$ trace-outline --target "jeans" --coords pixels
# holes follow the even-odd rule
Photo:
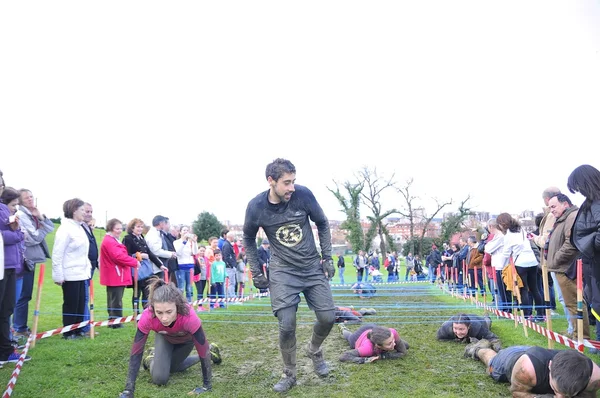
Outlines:
[[[364,268],[358,268],[357,271],[357,282],[362,282],[363,278]],[[365,281],[366,283],[366,280]]]
[[[543,301],[539,293],[539,289],[537,285],[537,266],[533,267],[527,267],[515,266],[516,270],[523,283],[523,287],[518,290],[520,290],[522,306],[525,316],[532,316],[533,304],[531,298],[533,295],[533,302],[535,302],[535,307],[537,316],[542,317],[544,316],[544,306]]]
[[[513,299],[511,291],[507,290],[505,285],[502,279],[502,270],[496,270],[496,280],[497,284],[496,288],[498,292],[498,306],[499,310],[507,312],[512,312],[512,303]]]
[[[35,273],[35,269],[33,272],[25,272],[22,279],[17,280],[16,304],[13,316],[13,327],[16,332],[25,332],[28,328],[28,305],[32,298],[33,289]],[[21,285],[21,290],[19,287]]]
[[[217,282],[212,284],[211,283],[210,292],[210,298],[213,299],[220,298],[224,298],[224,289],[223,282]],[[214,302],[216,303],[211,303],[212,308],[217,308],[220,306],[219,303]]]
[[[89,304],[89,291],[90,281],[86,279],[85,284],[85,301],[83,313],[83,321],[89,321],[90,319]],[[89,324],[84,327],[80,329],[85,333],[86,333],[90,330],[90,326]],[[93,279],[94,272],[96,268],[92,266],[91,273],[91,279]]]
[[[340,282],[340,284],[345,284],[344,279],[344,275],[345,267],[339,267],[338,270]]]
[[[193,288],[191,283],[190,270],[180,269],[175,272],[176,276],[178,289],[183,293],[184,291],[188,302],[191,302],[192,297],[193,293]]]
[[[229,298],[236,297],[235,290],[235,286],[237,283],[237,272],[236,268],[226,268],[226,272],[228,280],[227,291],[227,297]]]
[[[435,272],[437,269],[431,265],[428,265],[429,279],[431,283],[435,282]]]
[[[470,279],[469,293],[473,296],[475,295],[475,292],[478,287],[481,295],[482,294],[483,295],[485,291],[485,287],[483,283],[483,276],[482,269],[478,267],[477,272],[477,282],[475,279],[475,270],[473,269],[469,269],[468,272]]]

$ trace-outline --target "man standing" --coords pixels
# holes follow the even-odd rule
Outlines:
[[[229,232],[229,230],[227,229],[222,229],[220,234],[220,238],[218,240],[217,246],[222,252],[223,250],[223,246],[225,242],[227,239],[227,235]]]
[[[334,277],[335,269],[331,255],[331,238],[328,220],[309,188],[295,184],[296,169],[289,160],[276,159],[266,167],[266,177],[270,189],[258,195],[249,202],[246,212],[244,227],[244,244],[247,256],[252,272],[254,285],[261,290],[269,287],[273,313],[278,318],[279,328],[279,343],[284,365],[284,371],[282,377],[273,388],[275,392],[286,392],[296,384],[296,312],[302,291],[310,309],[315,311],[317,320],[314,326],[311,340],[306,348],[306,353],[312,360],[315,372],[322,377],[328,375],[329,369],[323,358],[322,343],[329,333],[335,321],[335,308],[328,280]],[[273,247],[269,279],[264,275],[258,260],[255,240],[259,227],[262,227]],[[322,257],[318,254],[310,223],[311,219],[317,226]]]
[[[544,248],[547,256],[547,265],[548,271],[555,273],[566,306],[568,310],[573,327],[574,337],[578,336],[578,330],[576,317],[577,313],[577,295],[576,266],[575,264],[580,252],[571,244],[571,231],[577,215],[578,207],[573,205],[568,197],[563,194],[558,194],[549,200],[550,211],[555,219],[554,226],[548,237],[546,247]],[[587,306],[584,302],[583,309],[583,338],[588,339],[590,338]]]
[[[34,198],[30,190],[22,189],[20,191],[18,216],[20,220],[20,224],[21,228],[25,234],[25,260],[35,265],[43,262],[51,256],[45,239],[46,235],[54,230],[54,224],[42,213],[36,207]],[[18,338],[23,337],[28,338],[30,331],[28,327],[28,305],[32,297],[34,283],[35,269],[31,273],[25,269],[23,274],[21,295],[17,299],[13,319],[14,336]]]
[[[160,259],[164,266],[168,268],[169,278],[174,277],[174,273],[177,268],[172,265],[176,263],[176,252],[173,245],[168,236],[170,229],[169,219],[161,215],[158,215],[153,218],[152,226],[145,237],[148,247],[152,253]],[[153,265],[155,275],[163,278],[162,270]],[[174,279],[170,279],[171,282]]]
[[[93,208],[91,204],[86,202],[84,205],[84,221],[81,225],[85,232],[89,242],[88,257],[91,264],[91,272],[90,279],[85,282],[85,295],[84,314],[83,321],[90,320],[89,305],[89,294],[90,280],[93,278],[94,272],[98,267],[98,263],[99,253],[96,239],[93,233],[93,229],[89,226],[93,218]],[[84,335],[89,337],[91,327],[88,325],[82,328]]]
[[[363,278],[363,273],[365,276],[365,282],[367,282],[368,278],[368,271],[367,267],[368,263],[364,251],[360,250],[357,256],[354,261],[354,265],[357,271],[357,282],[362,282]]]
[[[222,246],[222,250],[223,260],[226,266],[226,274],[229,280],[229,284],[227,286],[227,297],[231,298],[235,296],[235,287],[237,283],[237,263],[235,253],[233,248],[234,236],[234,232],[227,232],[225,236],[226,237],[225,241]]]

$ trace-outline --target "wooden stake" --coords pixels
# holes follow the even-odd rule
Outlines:
[[[520,291],[518,284],[518,280],[517,277],[518,275],[516,271],[516,267],[514,264],[512,259],[511,258],[510,266],[512,267],[514,286],[514,290],[516,291],[518,304],[519,305],[522,322],[525,336],[528,338],[528,334],[527,327],[525,321],[524,311],[522,307],[522,303]],[[517,324],[518,316],[516,317],[515,318],[515,327]]]

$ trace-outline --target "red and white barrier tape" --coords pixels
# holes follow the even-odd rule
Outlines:
[[[5,391],[1,398],[6,398],[10,397],[13,391],[20,373],[22,367],[25,359],[27,355],[31,342],[34,340],[34,336],[31,334],[26,343],[25,347],[18,360],[15,366],[15,368],[8,383]]]

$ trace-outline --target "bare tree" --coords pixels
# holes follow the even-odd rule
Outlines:
[[[426,219],[424,223],[423,228],[419,242],[419,251],[421,252],[423,249],[423,242],[429,225],[433,219],[445,206],[453,204],[452,203],[452,199],[446,202],[441,203],[438,199],[434,199],[436,203],[437,209],[433,212],[431,216]],[[421,255],[424,253],[418,253]]]
[[[413,201],[418,198],[414,196],[410,193],[411,187],[415,179],[411,178],[405,181],[405,185],[402,187],[396,189],[403,197],[405,202],[402,207],[402,210],[398,210],[398,213],[409,220],[410,229],[409,230],[409,238],[411,241],[414,237],[415,224],[414,220],[414,216]]]
[[[363,248],[364,242],[364,236],[360,219],[360,196],[364,186],[361,182],[357,183],[344,182],[343,187],[347,190],[348,198],[340,191],[338,183],[334,180],[334,183],[336,187],[335,191],[327,186],[327,188],[336,198],[339,202],[346,216],[346,220],[342,223],[341,228],[348,231],[348,239],[354,252],[356,253]]]
[[[382,223],[386,217],[399,212],[395,209],[391,209],[383,212],[380,194],[387,188],[395,188],[394,173],[388,180],[378,175],[376,168],[371,170],[365,166],[359,173],[357,177],[364,186],[367,192],[361,191],[363,202],[372,212],[373,216],[368,218],[371,222],[371,227],[366,236],[367,239],[372,239],[376,232],[380,239],[380,249],[382,256],[386,256],[386,239],[383,238],[388,235],[386,226]],[[366,239],[365,246],[367,252],[370,247],[371,241]]]

